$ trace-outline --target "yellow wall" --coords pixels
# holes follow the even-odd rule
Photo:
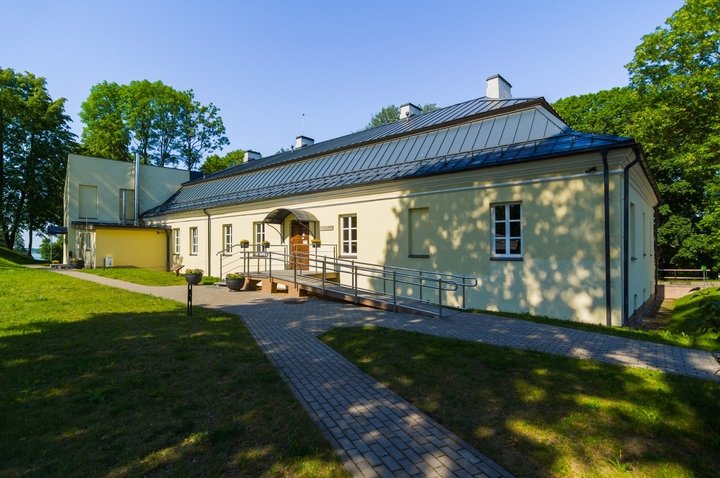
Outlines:
[[[103,267],[104,256],[113,256],[113,266],[131,266],[161,270],[166,270],[167,244],[167,234],[165,230],[142,229],[127,229],[101,228],[96,230],[96,267]]]

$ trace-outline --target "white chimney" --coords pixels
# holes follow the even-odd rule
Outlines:
[[[252,150],[246,150],[244,156],[244,161],[247,162],[254,160],[259,159],[262,157],[260,153]]]
[[[418,106],[411,103],[406,103],[400,107],[400,119],[406,119],[410,117],[418,115],[421,113],[421,109]]]
[[[486,89],[486,97],[493,99],[507,99],[512,98],[511,91],[512,85],[500,75],[496,74],[487,78]]]
[[[301,135],[296,137],[295,145],[295,149],[299,149],[306,146],[313,145],[314,143],[314,139],[304,136]]]

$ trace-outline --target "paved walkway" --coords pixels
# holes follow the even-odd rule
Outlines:
[[[369,309],[346,304],[312,299],[300,304],[286,304],[282,295],[270,295],[259,292],[231,292],[224,288],[205,286],[194,288],[194,305],[223,310],[241,316],[262,349],[283,375],[298,399],[341,455],[347,469],[357,476],[510,476],[507,472],[393,392],[374,380],[315,337],[332,327],[372,324],[380,326],[575,357],[660,370],[712,380],[720,380],[715,372],[718,366],[711,353],[493,316],[460,313],[443,320]],[[186,286],[148,287],[71,271],[57,271],[60,273],[134,291],[186,302]]]

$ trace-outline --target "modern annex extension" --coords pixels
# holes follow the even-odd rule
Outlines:
[[[654,209],[659,199],[640,146],[629,138],[583,133],[572,130],[543,98],[511,98],[511,85],[498,75],[488,78],[486,96],[422,114],[412,103],[402,106],[400,121],[315,144],[311,138],[299,136],[294,150],[262,158],[250,151],[247,163],[186,183],[161,204],[140,214],[146,227],[168,228],[171,262],[205,270],[208,274],[228,273],[228,257],[241,251],[236,245],[247,239],[251,253],[260,256],[266,252],[305,250],[312,239],[321,240],[320,253],[375,264],[473,275],[480,285],[467,291],[467,308],[520,312],[601,324],[622,325],[655,291]],[[459,300],[450,293],[443,302]]]

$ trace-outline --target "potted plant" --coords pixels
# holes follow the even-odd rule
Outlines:
[[[313,248],[317,248],[321,247],[321,240],[316,238],[314,239],[312,239],[311,243]]]
[[[268,250],[266,249],[270,247],[270,242],[268,241],[262,241],[261,245],[262,245],[263,250]]]
[[[196,285],[200,283],[202,279],[204,271],[201,269],[186,269],[184,275],[185,278],[188,284]]]
[[[239,242],[240,247],[244,249],[247,249],[250,243],[249,244],[249,240],[245,239],[244,239]]]
[[[80,269],[84,268],[84,259],[75,257],[70,260],[71,267],[75,269]]]
[[[240,273],[231,273],[226,275],[225,283],[228,289],[235,291],[240,291],[245,283],[245,276]]]

